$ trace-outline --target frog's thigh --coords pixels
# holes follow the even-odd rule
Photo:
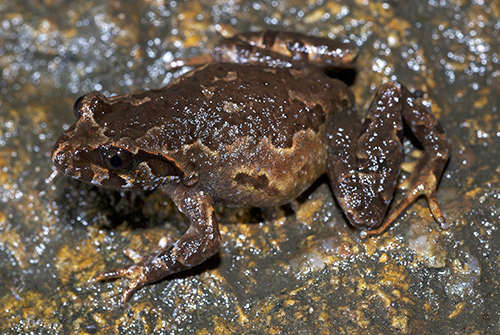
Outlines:
[[[348,111],[342,120],[342,124],[337,120],[330,137],[327,170],[335,195],[345,214],[353,226],[364,229],[372,229],[381,225],[387,210],[388,206],[392,199],[399,174],[403,154],[402,149],[402,134],[403,128],[401,116],[402,106],[399,85],[389,83],[380,87],[374,99],[361,129],[348,131],[349,125],[356,121],[352,111]]]

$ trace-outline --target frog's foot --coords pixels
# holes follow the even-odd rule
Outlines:
[[[98,275],[93,278],[94,283],[101,281],[123,278],[127,278],[132,279],[125,291],[123,291],[121,298],[121,303],[125,304],[132,294],[134,292],[145,285],[144,274],[140,266],[136,265],[132,265],[124,268],[112,271],[105,272]]]
[[[428,164],[429,158],[424,155],[418,162],[416,169],[413,172],[407,183],[408,187],[403,198],[397,203],[395,207],[391,209],[381,226],[375,229],[369,230],[365,230],[361,233],[363,237],[380,235],[382,233],[403,213],[408,206],[417,200],[420,196],[424,196],[428,203],[431,213],[442,229],[448,228],[448,225],[440,208],[439,207],[436,194],[436,189],[442,169],[440,165],[434,167]]]
[[[132,294],[137,290],[148,284],[155,282],[167,276],[171,273],[175,272],[165,266],[165,261],[160,258],[166,252],[157,252],[148,256],[143,257],[131,249],[126,249],[124,253],[137,263],[117,270],[104,272],[94,277],[92,282],[106,281],[115,279],[126,278],[131,279],[126,290],[122,292],[121,299],[122,304],[125,304]]]

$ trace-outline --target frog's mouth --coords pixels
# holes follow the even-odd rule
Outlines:
[[[99,159],[98,155],[92,150],[88,150],[87,148],[79,149],[73,148],[65,139],[62,135],[54,147],[51,155],[54,166],[61,172],[75,179],[100,186],[105,186],[101,181],[109,178],[109,173],[104,169],[99,167],[92,163],[95,159]]]

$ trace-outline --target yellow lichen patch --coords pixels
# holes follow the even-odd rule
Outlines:
[[[474,101],[473,106],[476,109],[481,109],[485,107],[488,103],[489,99],[490,96],[491,98],[491,89],[488,87],[482,87],[478,92],[477,99]],[[492,117],[492,115],[485,114],[484,117]]]
[[[204,329],[198,332],[196,334],[205,335],[219,334],[223,335],[227,334],[231,334],[233,333],[234,325],[230,323],[229,323],[221,317],[218,316],[214,318],[214,323],[215,325],[213,330]]]
[[[389,308],[391,306],[392,302],[391,296],[384,291],[380,289],[380,287],[376,285],[370,285],[370,289],[372,289],[374,293],[373,292],[372,298],[378,298],[379,301],[381,301],[385,308]]]
[[[121,317],[114,319],[114,324],[109,322],[111,312],[105,312],[92,315],[94,320],[100,327],[102,333],[116,333],[117,329],[127,328],[134,324],[141,324],[141,331],[145,334],[153,334],[161,332],[168,328],[169,324],[163,316],[161,310],[152,305],[151,302],[140,302],[129,307],[126,314],[125,312]],[[150,322],[151,320],[155,320],[155,322]]]
[[[296,216],[297,220],[309,226],[313,225],[313,221],[314,215],[320,211],[323,205],[323,201],[314,200],[310,200],[312,201],[308,201],[301,206],[300,207],[296,213]]]
[[[31,329],[36,329],[37,325],[42,323],[49,327],[51,325],[55,327],[61,322],[60,316],[58,312],[60,300],[54,299],[48,299],[41,293],[36,293],[32,291],[26,291],[21,294],[21,299],[22,303],[12,295],[2,297],[2,308],[0,308],[0,318],[2,321],[2,328],[5,332],[8,329],[19,329],[18,326],[22,323],[25,333],[29,333]],[[55,330],[57,328],[50,328]]]
[[[468,137],[469,145],[482,145],[484,146],[493,144],[492,136],[495,131],[495,127],[498,123],[496,114],[492,113],[490,115],[484,116],[481,120],[475,119],[470,118],[465,120],[461,124],[462,127],[468,129],[469,132]],[[483,167],[487,169],[487,166]]]
[[[369,326],[370,322],[366,316],[365,313],[363,313],[362,309],[366,309],[367,306],[363,304],[359,304],[362,306],[358,306],[358,309],[354,311],[351,312],[355,314],[355,318],[356,324],[360,327],[365,328]]]
[[[389,36],[397,36],[397,41],[405,41],[406,39],[406,33],[410,28],[411,30],[411,26],[407,20],[400,18],[395,18],[390,19],[389,24],[383,27],[392,35]],[[395,45],[402,43],[401,42],[398,43],[393,45]]]
[[[379,262],[383,263],[387,262],[389,258],[386,253],[383,253],[379,259]]]
[[[318,21],[326,14],[325,9],[322,7],[318,7],[317,9],[311,12],[307,15],[304,18],[304,23],[310,24]]]
[[[439,226],[435,221],[430,212],[429,207],[427,203],[422,201],[423,202],[418,202],[412,203],[408,211],[408,213],[414,212],[415,213],[419,223],[418,224],[422,227],[427,227],[438,228]]]
[[[398,265],[393,262],[388,262],[390,263],[385,264],[384,268],[380,271],[378,276],[379,280],[376,282],[380,285],[389,286],[392,288],[398,288],[402,291],[408,291],[409,281],[407,277],[407,271],[405,267],[401,265]]]
[[[326,2],[323,7],[324,8],[323,11],[330,13],[336,14],[341,13],[343,9],[347,9],[347,6],[339,4],[340,3],[334,2]]]
[[[402,333],[406,333],[408,330],[408,324],[410,312],[406,309],[401,307],[397,308],[394,307],[394,304],[397,300],[401,303],[407,304],[412,302],[401,295],[400,291],[394,290],[389,294],[383,290],[379,282],[376,284],[371,284],[367,286],[367,290],[372,292],[369,296],[369,300],[376,300],[380,302],[384,306],[387,317],[390,320],[393,327],[399,329]],[[365,309],[369,309],[368,305],[362,307]]]
[[[59,277],[65,286],[71,279],[75,279],[79,282],[86,282],[95,274],[92,270],[96,264],[96,260],[99,259],[95,246],[87,241],[84,241],[77,246],[65,245],[60,249],[56,257],[55,265],[59,272]]]
[[[376,237],[374,238],[368,238],[365,242],[363,246],[364,246],[365,252],[368,257],[370,257],[378,250],[379,244],[379,239],[381,239]]]
[[[243,247],[247,249],[261,250],[263,252],[267,252],[270,250],[262,250],[267,249],[262,242],[265,241],[260,241],[255,238],[262,235],[258,235],[259,225],[243,224],[238,226],[238,236],[235,236],[235,240],[236,244]]]
[[[4,231],[6,230],[7,220],[7,215],[4,211],[0,212],[0,227],[2,231]]]
[[[434,114],[438,119],[443,116],[449,114],[453,111],[449,108],[445,109],[444,111],[439,101],[435,100],[433,97],[429,96],[430,97],[424,98],[425,101],[429,101],[432,105],[431,110],[433,115]],[[419,87],[420,91],[426,92],[428,87],[432,90],[431,91],[433,90],[432,85],[435,81],[426,81],[424,86]],[[413,151],[412,154],[412,158],[413,156],[414,158],[413,153],[419,153],[421,156],[423,153],[423,151]]]
[[[477,187],[465,193],[464,196],[469,199],[474,199],[480,196],[484,193],[484,188],[482,187]]]
[[[107,322],[107,319],[105,314],[101,313],[96,313],[92,315],[93,320],[99,325],[102,327],[106,326]]]
[[[185,32],[183,43],[184,48],[199,47],[207,38],[206,29],[207,31],[207,20],[210,19],[210,15],[205,15],[206,11],[202,8],[202,4],[199,2],[191,2],[187,3],[182,2],[178,3],[179,9],[177,18],[179,26],[179,31]]]
[[[0,166],[5,167],[9,166],[10,162],[10,159],[7,151],[6,150],[2,150],[2,154],[0,154]],[[8,180],[9,182],[9,174],[2,171],[0,171],[0,183],[4,188],[8,186],[9,185]],[[1,132],[0,134],[0,138],[2,136]]]
[[[249,322],[249,320],[248,315],[245,314],[242,309],[241,306],[237,305],[236,308],[238,315],[238,322],[243,326]]]
[[[391,324],[394,328],[399,330],[402,333],[407,333],[409,329],[408,324],[409,318],[405,313],[401,313],[401,310],[398,314],[391,318]]]
[[[358,295],[362,295],[365,290],[366,290],[368,286],[364,278],[356,278],[355,280],[356,288],[356,292]]]
[[[455,307],[454,311],[451,312],[448,316],[449,319],[452,319],[458,316],[464,309],[466,305],[467,304],[463,302],[459,302]]]

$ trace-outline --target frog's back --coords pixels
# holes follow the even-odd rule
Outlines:
[[[266,66],[219,63],[213,63],[192,71],[165,88],[139,93],[132,96],[138,102],[145,98],[149,99],[146,112],[142,106],[133,107],[127,104],[123,119],[119,119],[121,113],[108,113],[109,122],[123,124],[109,128],[116,130],[120,129],[124,133],[115,136],[127,136],[136,139],[146,136],[148,132],[154,135],[156,140],[160,139],[165,150],[174,151],[198,141],[212,150],[218,150],[219,145],[225,146],[242,137],[248,137],[257,142],[266,137],[277,147],[283,148],[292,147],[293,135],[302,130],[309,129],[318,133],[335,107],[335,92],[344,90],[344,83],[329,78],[321,72],[308,69],[284,68],[273,68]]]

